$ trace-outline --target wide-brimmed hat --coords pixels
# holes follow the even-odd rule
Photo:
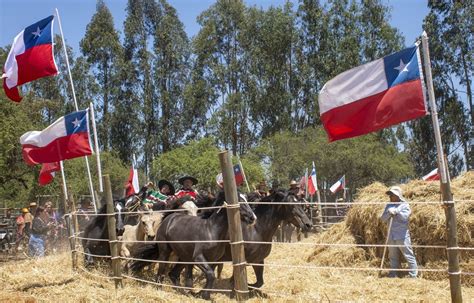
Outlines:
[[[23,213],[29,213],[29,212],[28,208],[22,208],[21,211]]]
[[[291,186],[296,185],[296,187],[299,187],[299,183],[294,180],[291,180],[290,184],[289,185]]]
[[[178,183],[179,181],[179,184],[183,185],[184,181],[186,180],[190,180],[194,183],[192,184],[195,185],[198,183],[198,180],[195,178],[191,176],[184,176],[180,178],[179,177]]]
[[[37,204],[36,202],[32,202],[28,204],[30,205],[28,206],[32,207],[35,206],[36,208]]]
[[[387,195],[391,195],[392,194],[398,197],[399,197],[400,200],[403,201],[406,199],[403,197],[402,190],[399,186],[392,186],[386,193]]]
[[[173,185],[173,184],[166,180],[162,179],[163,180],[159,180],[158,185],[158,187],[161,191],[161,189],[164,185],[168,185],[169,189],[170,189],[170,193],[168,194],[173,195],[175,194],[175,189]]]

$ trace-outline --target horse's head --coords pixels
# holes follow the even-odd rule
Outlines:
[[[124,216],[123,212],[125,208],[124,205],[123,201],[119,200],[115,200],[114,203],[114,209],[116,213],[116,225],[117,235],[122,235],[124,231]]]
[[[283,203],[276,205],[278,214],[279,214],[282,220],[288,221],[295,226],[300,228],[304,231],[307,231],[312,228],[312,223],[305,212],[303,206],[299,203],[297,198],[294,193],[282,190],[278,190],[273,193],[269,198],[273,201]]]
[[[239,196],[239,201],[241,220],[252,226],[256,224],[257,218],[257,217],[254,212],[250,206],[247,202],[246,197],[239,193],[238,198]]]
[[[181,205],[180,208],[188,210],[187,211],[188,215],[195,216],[197,216],[198,207],[196,205],[193,201],[187,201]]]
[[[159,222],[161,222],[161,214],[154,214],[152,212],[148,213],[141,214],[139,222],[144,231],[145,237],[145,239],[152,239],[155,237],[157,229],[158,229]]]

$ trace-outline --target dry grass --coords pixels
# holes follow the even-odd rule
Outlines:
[[[450,300],[449,283],[445,273],[423,273],[421,279],[399,279],[379,278],[377,272],[363,271],[349,271],[267,266],[265,270],[265,284],[260,295],[254,295],[249,302],[304,302],[357,301],[378,302],[382,301],[401,302],[446,302]],[[181,294],[171,288],[161,290],[154,286],[126,280],[124,288],[116,291],[111,280],[101,278],[96,275],[107,275],[108,268],[94,270],[91,274],[72,272],[70,254],[64,253],[37,260],[25,260],[0,265],[0,302],[184,302],[201,300],[189,295]],[[265,264],[280,264],[306,266],[371,267],[379,267],[381,251],[356,247],[335,247],[329,248],[312,245],[297,245],[275,244],[271,255],[265,260]],[[329,230],[319,235],[312,235],[301,242],[305,243],[373,243],[382,244],[385,238],[386,226],[377,219],[383,206],[366,205],[357,202],[349,213],[346,221],[336,224]],[[445,245],[445,220],[443,208],[433,205],[412,205],[411,230],[413,242],[417,244]],[[473,204],[456,204],[460,245],[474,247],[471,233],[474,229]],[[429,183],[414,181],[402,187],[409,201],[439,201],[438,182]],[[422,267],[447,269],[445,252],[428,249],[417,249],[416,254]],[[468,173],[453,181],[453,191],[457,199],[474,200],[474,173]],[[358,201],[386,201],[385,186],[376,182],[362,190],[358,196]],[[474,276],[462,275],[464,301],[469,302],[474,301]],[[471,254],[463,253],[462,268],[463,272],[474,272],[474,261]],[[229,288],[230,266],[224,268],[224,279],[216,282],[216,288]],[[212,300],[218,302],[225,302],[233,300],[225,294],[212,294]],[[252,268],[248,267],[249,284],[255,281]],[[202,279],[198,279],[197,285],[203,285]]]

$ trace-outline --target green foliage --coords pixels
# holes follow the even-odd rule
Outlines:
[[[374,181],[389,183],[398,183],[403,178],[412,177],[413,173],[410,162],[406,154],[398,152],[394,146],[382,144],[373,134],[356,138],[328,143],[324,131],[321,127],[307,128],[296,134],[289,132],[282,132],[271,137],[264,141],[262,145],[250,152],[269,164],[268,180],[277,180],[282,184],[287,184],[292,179],[300,179],[307,167],[311,172],[311,164],[314,160],[321,187],[323,180],[331,184],[337,181],[342,175],[346,175],[347,186],[353,191]]]
[[[205,138],[198,141],[193,141],[187,145],[162,154],[154,160],[151,174],[152,180],[166,179],[175,184],[176,188],[180,188],[176,180],[185,175],[191,175],[198,179],[199,183],[196,188],[206,189],[214,189],[216,184],[215,177],[221,171],[218,156],[220,150],[216,147],[215,140],[211,138]],[[258,158],[248,158],[242,159],[242,163],[249,181],[250,182],[261,180],[263,176],[263,172],[259,164]],[[234,159],[234,164],[238,164],[237,159]]]

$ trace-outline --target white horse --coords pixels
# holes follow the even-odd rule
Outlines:
[[[163,214],[154,212],[147,213],[140,213],[139,221],[137,225],[124,225],[124,232],[121,240],[122,242],[120,253],[121,257],[129,257],[133,251],[134,247],[138,244],[136,241],[144,241],[154,238],[161,222]]]

